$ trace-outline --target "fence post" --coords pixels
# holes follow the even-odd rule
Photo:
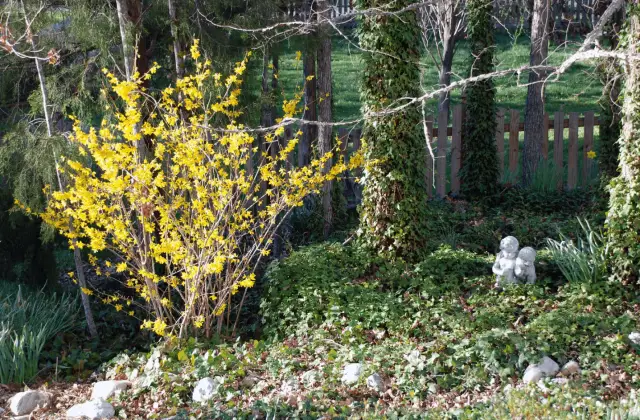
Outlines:
[[[428,148],[427,149],[425,144],[425,159],[426,165],[425,186],[427,193],[428,199],[433,199],[434,169],[434,162]],[[429,146],[433,152],[433,119],[431,116],[428,116],[425,122],[427,126],[428,137],[424,142],[429,142]]]
[[[548,153],[549,131],[549,114],[545,112],[543,116],[543,130],[542,143],[541,147],[542,155],[545,161],[548,159]]]
[[[584,113],[584,132],[583,155],[583,180],[584,186],[588,186],[589,177],[591,173],[592,165],[592,160],[588,154],[592,151],[593,147],[594,116],[594,112],[589,111]]]
[[[447,164],[446,157],[448,138],[447,134],[448,126],[447,119],[448,121],[448,113],[442,110],[438,115],[438,129],[437,152],[437,174],[436,193],[439,198],[444,198],[446,194],[446,170]]]
[[[513,176],[517,173],[518,167],[518,160],[519,138],[519,112],[516,110],[510,110],[510,115],[509,148],[509,171],[511,172],[511,176]]]
[[[504,171],[504,124],[505,110],[501,108],[497,110],[496,121],[496,146],[498,159],[499,175],[499,182],[502,180]]]
[[[568,159],[568,169],[567,188],[570,190],[576,187],[577,183],[578,144],[578,134],[579,114],[576,112],[571,112],[569,116],[569,136]]]
[[[462,103],[453,107],[452,134],[451,157],[451,192],[455,195],[459,194],[460,190],[460,182],[459,173],[461,165],[461,139],[464,114]]]
[[[286,126],[284,133],[283,141],[281,144],[281,148],[285,148],[288,147],[289,143],[293,137],[293,132],[291,126]],[[294,164],[294,151],[290,151],[287,156],[286,167],[287,171],[293,170]]]
[[[558,177],[557,189],[562,190],[564,183],[563,137],[564,131],[564,112],[555,112],[554,117],[554,160],[557,179]]]

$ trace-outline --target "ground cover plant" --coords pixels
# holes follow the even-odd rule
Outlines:
[[[625,419],[640,418],[640,291],[635,238],[638,234],[637,194],[640,66],[640,6],[620,0],[596,3],[537,0],[527,2],[373,0],[288,2],[255,0],[197,1],[5,0],[0,3],[0,276],[0,329],[0,418],[243,419],[414,419]],[[505,115],[506,130],[493,119],[498,109],[515,110]],[[545,113],[553,117],[553,130],[539,131]],[[571,113],[566,130],[555,112]]]
[[[42,291],[33,291],[12,283],[0,281],[0,384],[31,382],[39,372],[39,363],[41,354],[47,342],[60,333],[72,329],[78,314],[78,304],[75,296],[67,295],[46,294]]]

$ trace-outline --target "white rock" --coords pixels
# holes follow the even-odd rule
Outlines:
[[[341,379],[341,382],[346,385],[353,385],[357,383],[362,373],[363,369],[362,364],[358,363],[351,363],[346,366],[343,371],[343,375]]]
[[[562,367],[560,374],[563,376],[570,376],[574,374],[578,374],[582,371],[581,370],[578,363],[572,360],[568,362]]]
[[[636,345],[640,345],[640,332],[633,332],[628,335],[629,340],[635,344]]]
[[[543,371],[536,365],[529,365],[525,371],[523,378],[523,382],[526,384],[533,382],[537,382],[541,380],[545,376]]]
[[[110,380],[108,381],[102,381],[94,383],[91,398],[93,400],[98,398],[107,399],[121,392],[131,386],[131,382],[123,380]]]
[[[9,418],[12,420],[31,420],[31,415],[27,414],[27,415],[20,416],[16,416]]]
[[[115,411],[112,405],[100,398],[99,399],[91,400],[84,403],[75,405],[67,411],[67,418],[79,418],[83,419],[87,418],[91,420],[106,419],[113,417],[115,415]]]
[[[558,364],[549,357],[545,356],[538,364],[529,365],[525,371],[523,378],[523,383],[537,382],[541,379],[545,377],[551,377],[556,375],[560,369]]]
[[[551,382],[557,385],[564,385],[568,383],[569,381],[569,379],[562,377],[558,377],[560,378],[553,378]]]
[[[309,388],[313,386],[317,381],[318,383],[318,378],[319,376],[317,371],[313,370],[311,370],[304,372],[303,375],[302,374],[301,379],[304,385]]]
[[[280,393],[284,395],[289,395],[299,390],[299,385],[298,381],[294,378],[289,378],[283,382],[281,386]]]
[[[410,365],[415,366],[419,365],[421,361],[421,355],[419,350],[413,350],[407,355],[405,355],[405,359],[407,360]]]
[[[215,396],[218,392],[221,386],[224,382],[224,379],[221,377],[217,377],[213,378],[204,378],[199,381],[194,389],[192,399],[197,402],[205,402],[209,400]]]
[[[30,413],[35,410],[38,406],[43,407],[49,403],[51,395],[40,391],[31,390],[29,391],[21,392],[14,395],[10,400],[10,409],[13,415],[20,416]]]
[[[545,355],[538,366],[543,373],[547,376],[555,376],[559,372],[560,368],[556,362],[550,358]]]
[[[368,377],[366,381],[366,383],[368,388],[377,392],[382,392],[386,389],[385,388],[384,382],[381,377],[378,373],[374,373]]]

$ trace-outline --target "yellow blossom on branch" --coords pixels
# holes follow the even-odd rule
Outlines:
[[[274,236],[282,216],[303,203],[304,196],[320,191],[324,183],[363,164],[360,155],[351,156],[347,165],[341,158],[331,167],[327,167],[334,153],[328,153],[304,167],[294,167],[290,162],[302,133],[298,127],[292,127],[292,139],[284,140],[285,123],[301,112],[302,92],[283,102],[283,119],[280,127],[263,135],[270,145],[270,153],[261,156],[255,136],[236,120],[242,115],[240,108],[241,87],[250,54],[225,78],[211,71],[210,61],[198,61],[194,71],[155,95],[143,91],[143,81],[153,77],[157,64],[146,75],[136,75],[130,80],[121,80],[105,71],[111,90],[121,99],[111,104],[99,128],[87,128],[76,119],[71,139],[87,156],[78,160],[65,160],[61,166],[69,180],[67,190],[52,192],[43,219],[67,237],[72,247],[88,248],[95,253],[107,251],[116,256],[115,272],[128,274],[125,284],[139,299],[148,313],[142,327],[162,336],[185,336],[190,333],[209,335],[231,317],[229,312],[239,310],[229,301],[235,292],[255,286],[255,266],[270,255]],[[200,58],[199,44],[196,40],[189,51],[193,60]],[[90,253],[90,263],[96,267],[97,259]],[[143,136],[145,149],[139,147]],[[154,101],[151,108],[144,101]]]

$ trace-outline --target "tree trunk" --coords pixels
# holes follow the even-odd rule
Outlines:
[[[48,138],[53,137],[53,125],[50,112],[48,106],[48,94],[46,86],[46,80],[44,75],[44,71],[41,60],[36,57],[35,62],[41,91],[43,110],[45,117]],[[81,299],[90,335],[94,338],[98,337],[98,333],[95,324],[88,296],[81,290]],[[86,287],[86,283],[83,270],[80,252],[78,248],[74,246],[74,261],[78,277],[78,281],[81,287]],[[56,162],[56,169],[60,190],[63,191],[63,185],[59,175],[57,161]],[[36,49],[34,38],[31,33],[29,39],[32,48],[34,52]],[[23,13],[28,26],[26,10],[22,2]],[[29,32],[32,30],[27,28]]]
[[[263,53],[263,63],[261,83],[262,89],[261,122],[260,121],[262,128],[273,126],[273,109],[269,86],[269,51],[266,47]],[[263,132],[258,135],[258,165],[256,171],[258,173],[264,159],[263,155],[269,151],[267,149],[266,138]],[[257,207],[261,209],[265,207],[264,200],[267,198],[263,196],[266,192],[267,186],[265,182],[261,180],[260,183],[260,196],[263,201],[263,203]]]
[[[131,35],[128,29],[129,22],[128,13],[128,6],[126,0],[116,0],[119,28],[123,52],[125,72],[127,80],[131,80],[133,73],[133,65],[134,59],[133,42],[130,35]]]
[[[173,40],[173,48],[175,65],[176,75],[176,79],[182,78],[184,74],[184,67],[181,48],[180,42],[178,38],[177,24],[177,20],[175,7],[174,0],[168,0],[168,4],[170,23],[170,27],[171,33]]]
[[[464,134],[462,138],[461,168],[460,172],[461,192],[466,198],[475,200],[482,199],[495,195],[500,171],[499,170],[495,137],[496,122],[495,87],[491,78],[468,85],[465,89],[463,96],[463,104],[466,99],[465,110],[466,114]],[[474,58],[470,71],[471,76],[477,76],[491,73],[495,70],[494,55],[495,50],[494,29],[492,22],[492,3],[482,0],[468,0],[466,4],[467,10],[467,31],[471,50],[471,54]]]
[[[316,68],[316,55],[315,34],[311,33],[308,37],[310,45],[307,46],[303,55],[303,61],[304,105],[303,119],[309,121],[317,121]],[[303,124],[302,129],[303,133],[298,148],[298,166],[301,167],[310,163],[311,148],[317,138],[317,126],[313,124]],[[313,0],[306,0],[304,6],[305,17],[308,21],[312,18],[313,8]]]
[[[542,156],[541,149],[543,138],[543,119],[544,109],[543,86],[541,82],[546,74],[539,70],[530,70],[529,75],[527,96],[525,110],[525,126],[522,181],[524,187],[530,185]],[[532,19],[530,65],[539,66],[546,61],[548,53],[548,27],[547,23],[549,16],[549,0],[535,0]]]
[[[365,175],[359,234],[364,246],[386,257],[417,261],[423,251],[429,230],[427,226],[428,219],[425,203],[427,199],[425,184],[425,143],[421,128],[421,111],[418,103],[393,114],[385,114],[380,112],[402,98],[419,96],[420,34],[415,11],[399,11],[416,3],[412,0],[360,0],[357,4],[358,11],[381,7],[390,14],[383,17],[375,14],[361,16],[358,26],[360,43],[365,52],[362,56],[363,64],[361,94],[365,119],[363,132],[365,157],[368,163]]]
[[[317,121],[316,69],[316,51],[314,49],[306,52],[303,57],[303,73],[305,81],[304,96],[304,107],[303,119],[309,121]],[[316,125],[312,124],[304,124],[302,128],[303,133],[301,141],[299,145],[298,158],[298,166],[301,167],[310,163],[311,148],[312,144],[316,141],[318,129]]]
[[[89,298],[82,289],[81,292],[81,299],[89,332],[92,338],[98,338],[98,333],[90,304]],[[74,260],[79,286],[86,289],[87,287],[86,279],[84,273],[81,253],[78,247],[74,247]]]
[[[81,289],[80,291],[81,295],[81,300],[89,332],[92,338],[99,338],[93,315],[89,298],[82,288],[87,289],[87,282],[84,273],[84,269],[80,249],[76,246],[77,242],[74,238],[72,242],[74,253],[74,263],[78,280],[78,284]],[[56,175],[60,191],[64,191],[65,186],[62,180],[57,159],[54,154],[54,157]],[[74,230],[73,223],[73,219],[69,219],[70,231],[72,234]]]
[[[332,122],[332,94],[331,39],[330,34],[324,32],[318,50],[317,56],[319,108],[318,119],[320,123],[328,123]],[[332,192],[332,181],[327,181],[323,186],[322,192],[323,224],[323,235],[326,239],[331,231],[333,223]],[[319,155],[323,156],[331,151],[332,147],[332,126],[320,125],[318,129]],[[318,0],[319,17],[323,19],[330,19],[330,3],[326,0]],[[326,162],[324,169],[325,174],[329,170],[332,164],[332,158]]]
[[[447,15],[445,20],[446,24],[445,28],[443,28],[442,51],[442,60],[439,78],[439,88],[449,86],[451,79],[451,73],[454,54],[456,19],[456,7],[452,5],[445,10]],[[440,112],[445,111],[448,117],[449,114],[450,102],[450,91],[445,92],[440,92],[438,99],[438,111]]]
[[[625,66],[626,78],[623,95],[624,100],[622,111],[622,133],[619,144],[620,150],[619,158],[620,166],[620,175],[612,180],[610,188],[610,202],[608,215],[606,223],[608,238],[609,257],[608,266],[611,270],[613,279],[636,287],[640,287],[640,210],[640,145],[640,61],[628,59],[620,64]],[[626,51],[628,55],[640,55],[640,10],[636,7],[629,9]]]

